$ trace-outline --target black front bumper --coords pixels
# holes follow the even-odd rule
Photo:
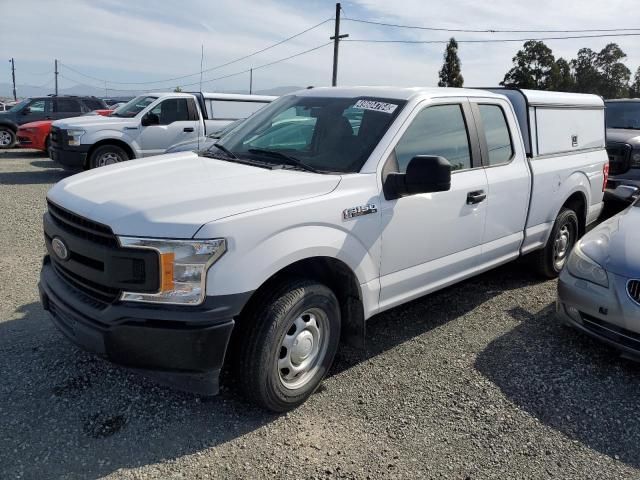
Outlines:
[[[90,146],[88,145],[83,145],[76,147],[68,147],[64,148],[59,146],[52,145],[49,150],[50,158],[54,161],[59,163],[64,167],[68,169],[80,169],[84,167]]]
[[[164,383],[168,383],[177,388],[212,396],[218,392],[218,379],[234,324],[233,318],[240,312],[251,293],[210,298],[200,307],[177,307],[171,306],[115,303],[104,309],[97,309],[56,273],[49,259],[45,257],[40,278],[39,290],[43,308],[50,313],[54,323],[65,336],[81,348],[103,356],[117,364],[144,370]]]

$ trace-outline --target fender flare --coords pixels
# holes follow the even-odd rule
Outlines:
[[[18,124],[9,120],[4,119],[0,119],[0,127],[9,127],[16,134],[19,127]]]

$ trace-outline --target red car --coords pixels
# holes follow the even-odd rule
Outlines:
[[[41,150],[47,152],[49,147],[49,136],[53,120],[42,120],[21,125],[16,133],[17,141],[17,147],[22,148],[27,148]],[[90,113],[98,114],[104,116],[109,116],[112,112],[112,110],[108,110],[96,110]]]

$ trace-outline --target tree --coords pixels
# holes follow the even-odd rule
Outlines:
[[[178,86],[174,89],[174,93],[175,92],[179,93],[183,91],[181,87],[179,86]]]
[[[606,98],[620,98],[628,95],[629,83],[631,72],[621,61],[627,56],[616,43],[610,43],[598,54],[597,59],[596,66],[601,75],[600,94]]]
[[[634,80],[629,89],[629,95],[631,98],[635,98],[640,97],[640,67],[638,67],[634,76]]]
[[[555,63],[552,69],[550,89],[556,91],[571,92],[575,90],[576,84],[570,63],[563,58],[559,58]]]
[[[549,89],[553,81],[553,73],[556,63],[551,49],[545,45],[542,41],[529,40],[523,44],[523,49],[519,50],[512,60],[514,65],[512,69],[505,75],[504,79],[500,84],[506,86],[542,90]]]
[[[461,63],[458,54],[458,45],[454,38],[452,37],[447,45],[443,56],[444,60],[443,66],[439,73],[439,78],[438,87],[462,87],[464,82],[463,76],[461,74]]]
[[[571,61],[571,65],[574,72],[576,85],[575,86],[577,92],[586,93],[595,93],[599,92],[601,79],[600,75],[596,67],[597,59],[597,53],[588,48],[583,48],[578,51],[577,58]]]

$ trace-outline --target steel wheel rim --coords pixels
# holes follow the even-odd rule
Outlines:
[[[0,131],[0,145],[3,146],[7,146],[11,144],[11,137],[10,133],[5,130],[1,130],[3,131]]]
[[[312,308],[305,311],[290,322],[288,327],[281,339],[279,348],[276,355],[275,365],[281,385],[288,389],[297,389],[305,386],[313,379],[326,355],[329,337],[329,321],[327,315],[322,309]]]
[[[553,252],[553,258],[554,268],[558,271],[560,271],[566,262],[569,253],[573,244],[574,236],[573,229],[570,223],[566,223],[559,229],[554,241]]]
[[[121,159],[116,153],[112,152],[106,152],[100,156],[97,163],[99,168],[100,167],[110,165],[121,162],[122,160]]]

